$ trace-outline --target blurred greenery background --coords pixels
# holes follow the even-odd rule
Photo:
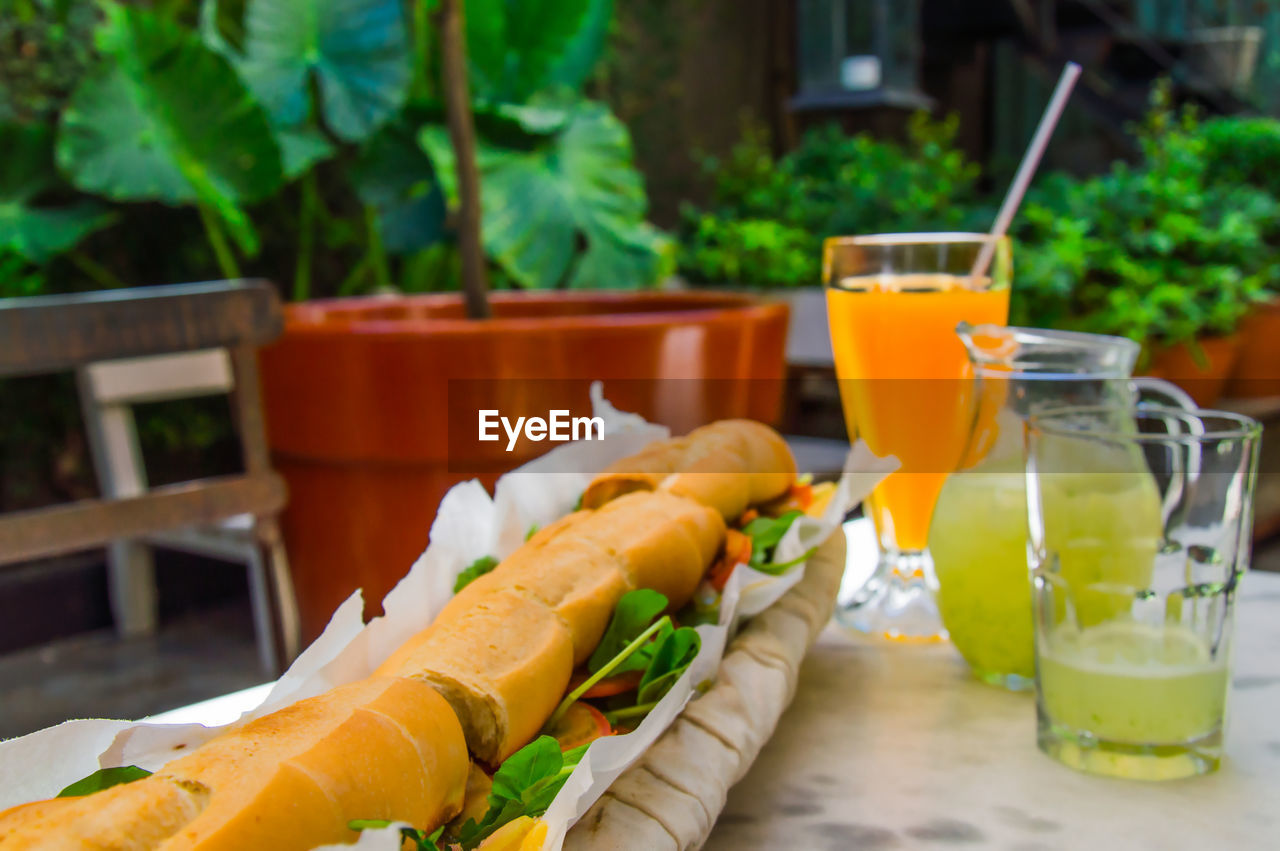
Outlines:
[[[444,124],[434,0],[0,0],[0,297],[246,276],[270,277],[289,299],[454,290],[460,282],[453,215],[454,161]],[[615,4],[614,0],[469,0],[466,4],[471,102],[479,137],[484,245],[496,287],[633,289],[672,285],[789,289],[818,286],[821,240],[836,234],[989,227],[1006,180],[963,153],[960,117],[917,113],[897,135],[817,126],[793,139],[772,138],[757,120],[731,118],[742,138],[712,157],[665,128],[690,76],[689,53],[705,53],[728,87],[742,68],[723,64],[741,45],[704,40],[734,12],[697,0]],[[1280,122],[1268,117],[1201,117],[1174,105],[1165,86],[1155,87],[1148,116],[1128,130],[1136,155],[1096,175],[1042,174],[1018,218],[1013,322],[1128,335],[1151,347],[1231,333],[1250,309],[1280,287]],[[93,490],[69,382],[6,381],[0,416],[0,509],[36,504]],[[224,412],[195,402],[139,413],[144,451],[176,459],[175,466],[219,468],[235,451]],[[660,190],[662,229],[654,224],[645,183]],[[686,181],[675,164],[701,159],[700,182]],[[657,139],[638,157],[628,125]]]

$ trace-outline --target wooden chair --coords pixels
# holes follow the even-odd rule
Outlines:
[[[298,615],[276,517],[286,499],[283,481],[269,466],[257,371],[256,348],[280,334],[283,318],[274,288],[266,282],[246,281],[141,288],[71,295],[0,300],[0,377],[75,370],[102,498],[0,516],[0,565],[99,546],[108,547],[109,587],[117,625],[122,634],[145,634],[155,630],[156,605],[150,545],[159,545],[247,564],[260,653],[267,670],[280,671],[297,653]],[[243,450],[244,474],[148,488],[130,405],[140,402],[204,395],[229,392]]]

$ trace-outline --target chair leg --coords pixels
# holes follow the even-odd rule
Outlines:
[[[121,540],[110,544],[108,548],[108,588],[110,602],[117,633],[124,637],[147,636],[155,633],[158,621],[154,561],[150,547],[137,541]]]
[[[264,553],[264,547],[260,545],[253,547],[247,561],[250,594],[256,641],[263,670],[269,675],[274,676],[278,674],[282,667],[276,636],[275,624],[272,615],[272,596],[267,571],[267,564],[270,559]]]
[[[301,653],[300,640],[300,615],[283,542],[278,539],[271,546],[270,570],[275,594],[276,608],[280,631],[282,655],[282,669],[288,666]]]
[[[258,550],[262,555],[262,579],[268,590],[266,597],[269,602],[273,637],[277,640],[277,671],[283,671],[300,653],[300,618],[286,553],[275,518],[260,518],[256,526],[259,543]]]

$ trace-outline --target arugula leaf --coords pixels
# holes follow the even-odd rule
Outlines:
[[[623,595],[600,642],[588,661],[588,671],[595,674],[652,625],[653,621],[667,608],[668,600],[662,593],[648,589],[636,589]],[[644,668],[647,663],[647,654],[636,652],[614,669],[616,673]]]
[[[439,851],[439,840],[443,834],[445,828],[441,826],[431,834],[425,834],[420,830],[410,827],[401,827],[400,832],[402,837],[414,842],[418,851]],[[358,832],[368,829],[382,829],[390,826],[393,822],[383,819],[356,819],[348,821],[348,829]]]
[[[532,538],[539,530],[539,524],[533,523],[527,531],[524,540],[526,542]]]
[[[563,754],[557,741],[549,736],[541,736],[508,758],[494,775],[489,800],[491,805],[506,799],[520,800],[523,793],[543,779],[556,774],[563,766]]]
[[[476,579],[492,571],[499,563],[498,559],[486,555],[477,559],[461,572],[457,578],[453,589],[455,594],[459,592]]]
[[[752,539],[752,552],[750,563],[753,566],[766,563],[771,553],[794,522],[804,514],[796,509],[775,518],[763,516],[754,518],[741,531]]]
[[[459,833],[459,841],[463,849],[472,849],[504,825],[524,815],[536,817],[544,813],[586,750],[585,746],[562,753],[558,742],[550,736],[541,736],[508,758],[494,775],[492,788],[488,798],[489,808],[479,823],[470,818]]]
[[[135,781],[149,776],[152,772],[140,768],[136,766],[119,767],[99,769],[86,777],[71,784],[58,793],[58,798],[83,796],[115,786]]]
[[[660,700],[689,666],[699,651],[701,644],[700,637],[694,628],[680,627],[660,638],[655,644],[651,659],[639,684],[637,695],[637,705],[649,704]]]
[[[578,497],[573,507],[573,511],[577,511],[582,510],[583,506],[583,502],[585,495],[585,489]]]

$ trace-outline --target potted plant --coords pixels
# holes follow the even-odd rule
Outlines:
[[[1212,180],[1223,184],[1252,186],[1274,198],[1280,198],[1280,120],[1268,117],[1220,117],[1203,122],[1200,132],[1205,142],[1206,167]],[[1280,281],[1273,280],[1269,287],[1271,298],[1256,304],[1240,325],[1240,345],[1235,367],[1225,390],[1226,395],[1235,398],[1280,396]],[[1266,237],[1272,252],[1280,251],[1280,222],[1275,222]]]
[[[1255,188],[1214,182],[1206,175],[1203,139],[1196,132],[1194,115],[1178,117],[1158,102],[1139,133],[1144,158],[1136,168],[1120,162],[1108,173],[1082,182],[1059,176],[1047,182],[1023,213],[1018,277],[1011,306],[1012,322],[1128,336],[1144,345],[1142,368],[1183,386],[1200,405],[1212,405],[1220,395],[1238,350],[1238,326],[1274,280],[1278,269],[1265,237],[1280,208],[1275,199]]]
[[[283,522],[308,635],[314,635],[338,602],[359,585],[376,602],[423,547],[437,502],[450,483],[476,475],[490,478],[547,446],[483,444],[465,458],[449,443],[448,413],[460,407],[459,394],[514,416],[564,407],[580,414],[587,403],[587,378],[604,378],[613,401],[682,428],[724,415],[777,419],[781,400],[786,308],[735,295],[645,293],[672,271],[672,242],[645,221],[646,199],[625,129],[605,106],[581,96],[609,29],[609,0],[547,5],[472,3],[464,21],[460,2],[282,0],[142,6],[84,0],[55,4],[21,0],[20,22],[53,19],[46,30],[75,33],[74,50],[34,37],[34,54],[66,70],[36,108],[0,103],[0,136],[10,157],[0,169],[0,258],[6,290],[80,275],[102,286],[261,274],[281,282],[293,296],[283,338],[261,357],[269,437],[292,496]]]
[[[829,236],[892,232],[986,229],[992,217],[979,203],[976,188],[980,168],[955,147],[958,117],[933,121],[925,111],[912,115],[904,144],[861,134],[850,137],[834,124],[808,131],[795,150],[775,158],[764,130],[750,127],[726,158],[705,158],[704,170],[712,190],[706,207],[684,206],[677,267],[682,278],[698,287],[768,291],[791,302],[793,355],[803,362],[811,357],[829,363],[830,349],[821,274],[822,241]]]

